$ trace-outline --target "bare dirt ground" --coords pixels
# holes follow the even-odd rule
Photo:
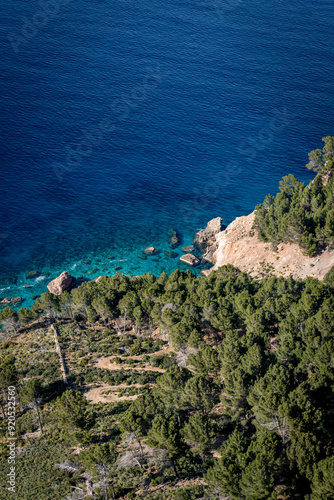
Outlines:
[[[146,363],[142,366],[138,366],[132,367],[128,364],[122,363],[120,364],[111,362],[117,356],[109,356],[111,357],[102,358],[98,360],[95,366],[99,368],[111,370],[135,370],[140,372],[145,371],[151,371],[155,372],[164,373],[166,370],[158,368],[157,367],[153,367]],[[127,358],[122,358],[125,359]]]
[[[99,368],[111,370],[119,370],[123,369],[126,370],[147,371],[151,371],[155,372],[164,373],[166,370],[159,368],[150,366],[150,363],[145,363],[141,366],[132,367],[128,364],[123,362],[119,364],[111,361],[116,358],[120,358],[122,361],[126,361],[129,358],[126,356],[114,355],[109,357],[100,358],[97,362],[95,366]],[[155,356],[167,354],[173,351],[173,348],[169,346],[169,347],[153,353],[152,353],[147,356]],[[129,357],[133,359],[141,361],[143,356],[141,355],[134,355]]]
[[[214,270],[223,265],[231,264],[248,273],[255,277],[263,277],[268,275],[268,266],[272,266],[269,272],[274,275],[286,277],[291,275],[295,278],[305,278],[309,276],[317,278],[321,280],[334,264],[334,251],[326,251],[314,257],[304,256],[298,244],[286,243],[279,244],[276,253],[271,248],[271,244],[258,239],[256,231],[254,231],[254,237],[250,235],[255,215],[254,211],[250,215],[237,218],[223,231],[216,235],[216,241],[218,244],[218,248],[213,255]]]
[[[132,400],[136,399],[139,395],[125,396],[118,397],[118,393],[119,393],[121,389],[130,389],[134,387],[139,388],[144,386],[140,384],[134,384],[130,385],[122,384],[111,386],[104,384],[102,384],[97,387],[91,386],[85,394],[86,399],[94,404],[101,402],[104,403],[119,401]],[[109,391],[113,391],[110,394],[104,394]]]
[[[21,438],[25,440],[40,437],[41,435],[40,429],[35,431],[30,433],[26,433],[22,435],[21,434]]]

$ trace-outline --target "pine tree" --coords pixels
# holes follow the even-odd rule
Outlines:
[[[301,432],[299,428],[298,428],[292,432],[291,437],[287,451],[287,457],[290,463],[290,468],[296,469],[296,473],[300,476],[302,476],[302,481],[308,480],[311,481],[313,476],[313,465],[319,461],[322,451],[322,445],[315,434],[308,432]]]
[[[312,483],[312,489],[311,500],[331,500],[334,496],[334,455],[319,462],[315,465]]]
[[[173,366],[168,368],[164,374],[158,378],[157,382],[157,386],[154,392],[161,400],[166,407],[172,409],[179,409],[181,406],[181,395],[186,382],[190,375],[189,371],[181,367],[177,366]]]
[[[109,484],[111,484],[112,498],[115,499],[114,478],[115,466],[117,458],[117,449],[114,443],[107,443],[103,444],[93,444],[86,450],[80,451],[79,457],[86,470],[90,472],[98,481],[99,486],[104,493],[105,497],[105,500],[109,500]]]
[[[208,345],[206,343],[203,347],[202,345],[195,355],[190,354],[187,359],[187,364],[190,366],[200,375],[206,376],[210,373],[217,374],[220,368],[220,365],[217,351]]]
[[[38,313],[42,312],[48,314],[52,320],[55,319],[57,314],[59,310],[59,297],[48,292],[45,292],[37,299],[32,308],[34,312]]]
[[[41,399],[42,389],[41,382],[37,379],[30,379],[25,385],[21,394],[21,400],[23,404],[30,404],[33,409],[35,410],[38,422],[39,428],[40,433],[43,434],[43,429],[39,409],[40,404],[41,406]]]
[[[9,332],[12,332],[17,333],[18,329],[18,316],[15,310],[9,307],[7,307],[0,311],[0,323],[2,324],[3,328]]]
[[[182,437],[177,415],[174,413],[167,415],[158,415],[153,419],[152,427],[149,432],[147,442],[148,445],[155,448],[168,450],[172,463],[176,477],[178,476],[175,459],[181,454],[184,449],[184,442]]]
[[[248,500],[268,500],[271,496],[275,482],[274,476],[270,469],[262,463],[255,459],[244,469],[240,483],[241,498]]]
[[[194,376],[189,379],[186,384],[183,391],[181,396],[181,400],[184,406],[192,410],[199,410],[205,413],[209,411],[216,403],[218,399],[219,387],[209,379],[199,376]]]
[[[243,413],[247,412],[249,406],[247,401],[247,397],[248,391],[246,378],[244,373],[241,367],[239,367],[234,370],[225,376],[223,386],[223,392],[220,398],[223,405],[228,407],[232,407],[234,412],[239,409]],[[235,414],[239,416],[239,411]]]
[[[109,302],[106,297],[100,296],[99,297],[93,300],[92,302],[92,306],[101,319],[104,321],[105,325],[107,325],[108,321],[108,320],[112,315],[112,309]]]
[[[322,137],[322,140],[325,144],[323,148],[314,150],[309,153],[309,163],[306,165],[308,169],[311,169],[321,174],[325,174],[334,170],[334,137],[330,136]]]
[[[25,325],[29,323],[35,319],[36,318],[36,314],[34,314],[34,312],[28,308],[24,307],[26,308],[20,308],[18,311],[18,320],[21,325]]]
[[[247,459],[249,462],[243,471],[240,483],[240,489],[243,498],[253,500],[267,500],[274,492],[275,478],[279,475],[282,464],[281,459],[281,453],[282,449],[281,442],[277,435],[270,432],[264,429],[257,435],[255,440],[251,443],[247,451]]]
[[[209,447],[212,442],[214,437],[213,427],[211,421],[207,415],[203,415],[199,413],[194,413],[196,414],[191,415],[188,422],[185,425],[183,429],[183,435],[185,439],[191,447],[192,453],[198,453],[204,462],[204,456]]]
[[[246,441],[241,433],[236,428],[230,435],[228,439],[219,450],[221,457],[220,459],[216,459],[213,466],[208,471],[205,476],[205,481],[211,486],[219,489],[222,494],[229,495],[232,500],[240,500],[240,489],[239,485],[242,473],[245,466],[245,453],[247,448]]]
[[[84,441],[86,436],[85,431],[88,425],[87,417],[88,405],[86,398],[78,391],[68,389],[55,401],[54,410],[54,417],[59,427],[66,437],[72,442],[80,442]]]

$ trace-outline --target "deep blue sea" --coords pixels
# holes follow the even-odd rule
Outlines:
[[[281,176],[290,173],[307,182],[313,175],[305,169],[308,151],[321,146],[321,137],[334,134],[334,8],[332,0],[97,0],[13,0],[0,3],[0,42],[1,58],[0,87],[1,110],[0,249],[0,297],[24,296],[24,306],[32,305],[31,297],[46,290],[46,284],[63,270],[90,278],[103,274],[114,274],[116,265],[129,274],[170,272],[178,266],[178,259],[165,257],[164,251],[168,249],[168,229],[175,228],[183,235],[183,244],[190,244],[196,231],[205,226],[208,220],[220,215],[227,224],[237,216],[249,214],[268,192],[276,193]],[[152,245],[161,250],[160,255],[143,260],[138,257],[143,248]],[[24,273],[35,269],[41,274],[37,279],[27,280]]]

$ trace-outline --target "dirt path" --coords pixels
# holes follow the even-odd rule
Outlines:
[[[60,368],[62,373],[62,377],[65,384],[68,385],[67,375],[66,368],[63,355],[61,351],[61,350],[58,339],[58,333],[56,328],[52,323],[51,325],[51,330],[53,331],[55,340],[56,350],[59,356]]]
[[[101,358],[97,361],[95,367],[110,370],[127,370],[125,371],[133,370],[140,371],[138,372],[149,371],[163,373],[167,370],[161,368],[153,367],[146,363],[142,366],[131,367],[129,364],[123,364],[125,363],[120,364],[111,362],[116,356],[109,356],[111,357]]]
[[[139,395],[125,396],[118,397],[118,394],[121,389],[130,389],[134,387],[139,388],[144,386],[140,384],[134,384],[130,385],[122,384],[111,386],[104,384],[98,387],[92,386],[87,393],[84,394],[87,400],[94,404],[101,402],[103,403],[119,401],[132,400],[136,399]],[[113,391],[109,394],[102,394],[108,391]]]
[[[99,368],[111,370],[126,370],[147,371],[151,371],[156,372],[163,373],[167,370],[161,368],[153,367],[148,363],[145,363],[143,367],[139,366],[131,368],[130,364],[124,363],[116,363],[111,361],[116,358],[118,358],[125,362],[129,357],[120,355],[114,355],[103,358],[100,358],[96,363],[95,367]],[[153,353],[147,355],[151,357],[153,356],[164,355],[173,352],[173,348],[170,346]],[[135,360],[142,361],[143,355],[135,355],[130,357]]]
[[[20,436],[21,438],[25,440],[33,438],[37,438],[41,436],[41,434],[40,430],[36,430],[36,431],[29,433],[24,434]]]

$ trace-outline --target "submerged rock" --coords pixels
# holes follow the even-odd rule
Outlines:
[[[67,272],[63,272],[62,274],[52,281],[47,285],[47,288],[49,292],[55,295],[60,295],[65,291],[70,290],[75,285],[76,281],[77,280],[73,277]]]
[[[98,272],[99,271],[98,268],[94,268],[90,270],[86,273],[89,274],[94,274]]]
[[[21,303],[23,299],[21,298],[23,297],[14,297],[12,298],[11,299],[11,303],[15,304],[20,303]]]
[[[172,251],[165,251],[164,253],[166,257],[171,258],[176,258],[178,255],[178,253],[171,250]]]
[[[25,276],[26,276],[26,279],[30,279],[38,277],[41,274],[38,271],[34,270],[30,271],[28,271]]]
[[[155,255],[159,252],[158,251],[156,248],[152,246],[153,247],[148,247],[142,251],[146,255]]]
[[[200,259],[199,259],[195,256],[189,253],[184,255],[179,258],[180,261],[194,267],[195,266],[196,266],[200,263]]]
[[[10,304],[11,303],[11,299],[9,298],[5,298],[1,300],[0,303],[2,305]]]
[[[116,271],[120,270],[123,268],[120,266],[115,266],[114,269]]]
[[[22,297],[17,297],[7,298],[7,297],[3,299],[0,302],[1,305],[17,304],[22,302]]]
[[[191,253],[195,251],[195,247],[193,245],[189,245],[189,246],[182,247],[181,250],[182,252],[187,253]]]
[[[174,229],[170,229],[169,232],[170,236],[169,241],[169,247],[173,249],[180,245],[181,241],[181,239],[179,233]]]

